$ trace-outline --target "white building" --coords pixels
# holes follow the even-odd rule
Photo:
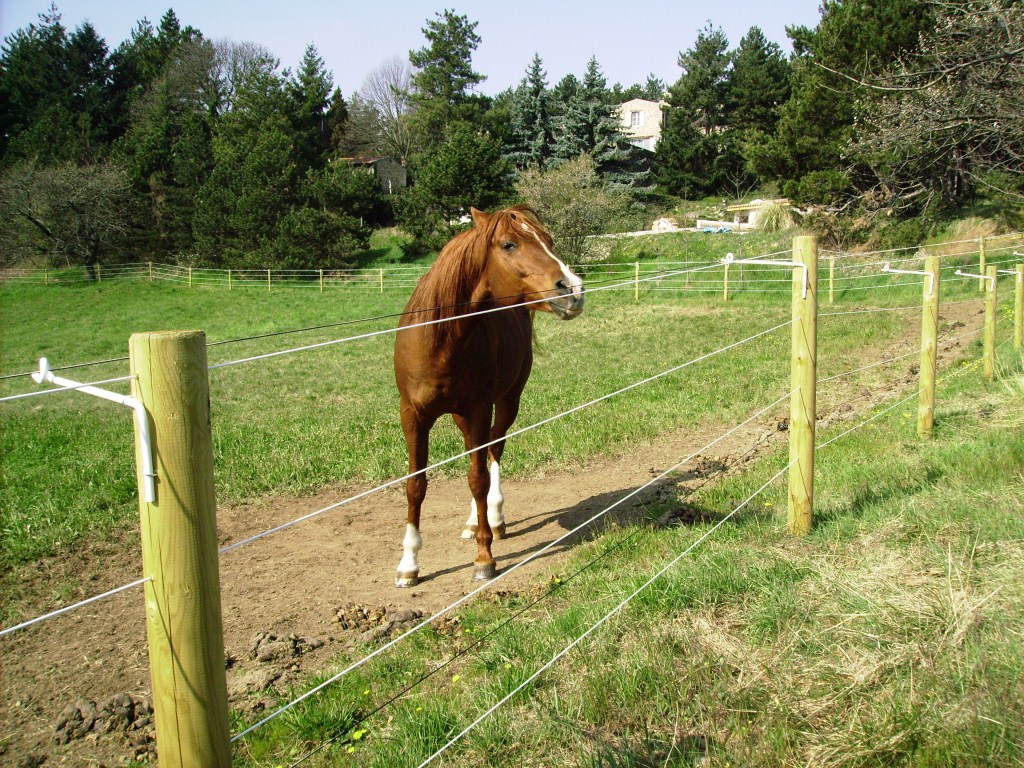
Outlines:
[[[621,127],[630,142],[636,146],[653,152],[661,134],[663,118],[662,106],[667,103],[642,99],[633,99],[620,104],[617,112]]]

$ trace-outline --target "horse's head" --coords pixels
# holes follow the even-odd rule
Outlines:
[[[530,305],[539,309],[552,312],[561,319],[572,319],[582,313],[584,305],[583,282],[552,251],[552,239],[532,210],[525,206],[515,206],[493,214],[471,209],[475,226],[488,235],[486,268],[491,291],[494,297],[503,302],[528,302],[546,298],[546,302]]]

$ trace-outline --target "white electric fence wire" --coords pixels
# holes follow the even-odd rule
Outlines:
[[[231,742],[237,741],[345,676],[457,607],[463,604],[520,568],[525,566],[562,542],[588,527],[612,510],[656,484],[673,472],[792,396],[794,390],[784,395],[684,458],[644,484],[630,492],[577,526],[542,547],[519,562],[499,572],[496,576],[390,641],[290,702],[282,706],[276,711],[232,737]]]
[[[889,307],[855,310],[839,312],[821,313],[817,314],[819,318],[859,314],[899,311],[921,309],[921,305],[913,305],[911,306]]]
[[[868,370],[920,354],[920,350],[915,349],[905,354],[884,360],[825,378],[817,379],[816,384],[820,385],[835,380],[860,372]]]
[[[511,305],[497,307],[435,320],[421,322],[399,327],[390,328],[349,337],[322,342],[263,354],[232,361],[210,365],[210,370],[243,364],[272,358],[284,355],[312,350],[344,343],[397,333],[403,331],[505,311],[518,307],[527,307],[548,302],[552,296]],[[720,267],[720,264],[715,263],[702,267],[643,278],[584,290],[584,294],[614,289],[660,279],[666,276],[671,276]]]
[[[130,381],[136,378],[132,375],[119,377],[86,383],[80,383],[73,385],[62,386],[34,392],[23,393],[0,398],[0,403],[5,402],[69,391],[77,390],[85,387],[102,385],[106,384]]]
[[[862,428],[871,422],[920,395],[920,388],[899,401],[839,434],[824,442],[816,445],[815,451],[819,450],[835,442],[841,438],[853,432]],[[940,383],[975,366],[976,363],[964,366],[940,379],[936,384]],[[968,336],[978,332],[977,330],[963,336]]]
[[[0,638],[33,625],[72,611],[107,598],[127,590],[144,584],[152,579],[152,577],[145,577],[135,581],[67,606],[7,628],[0,629]]]
[[[773,476],[732,511],[725,516],[683,551],[658,571],[654,575],[583,633],[555,655],[534,673],[482,714],[447,743],[420,764],[418,768],[423,768],[431,763],[538,677],[550,668],[580,643],[616,615],[635,598],[682,559],[699,546],[798,461],[795,459]]]
[[[822,384],[860,372],[885,365],[905,358],[920,355],[921,349],[915,349],[905,354],[890,358],[858,368],[850,370],[840,374],[817,380],[816,384]],[[940,347],[948,345],[960,339],[977,334],[980,328],[958,336],[940,341],[936,346]]]
[[[538,428],[676,372],[763,336],[791,324],[791,319],[783,323],[739,341],[676,366],[570,409],[509,433],[503,437],[450,457],[415,472],[394,479],[370,489],[285,523],[219,549],[222,554],[293,526],[397,484],[488,448],[498,443]]]

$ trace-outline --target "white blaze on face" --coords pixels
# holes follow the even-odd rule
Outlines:
[[[563,274],[566,284],[572,289],[572,295],[576,298],[582,297],[582,280],[574,273],[550,250],[536,231],[525,222],[520,224],[523,231],[533,236],[544,250],[546,254],[558,264]]]

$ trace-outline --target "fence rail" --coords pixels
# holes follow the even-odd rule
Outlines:
[[[196,288],[252,290],[298,289],[323,292],[327,290],[360,289],[382,293],[386,290],[411,291],[429,266],[396,264],[370,268],[280,269],[268,268],[221,269],[149,262],[101,265],[60,268],[0,268],[0,284],[64,285],[119,280],[163,282]],[[722,292],[727,301],[730,293],[749,292],[787,291],[788,279],[772,268],[741,264],[732,270],[725,264],[718,273],[699,275],[691,273],[693,268],[717,264],[715,259],[693,259],[582,264],[571,267],[590,283],[623,282],[622,290],[634,290],[638,299],[641,286],[648,291]],[[921,260],[932,255],[942,258],[962,258],[976,254],[979,271],[983,273],[989,264],[1007,263],[992,260],[1012,256],[1014,249],[1024,248],[1024,232],[869,252],[822,251],[823,260],[828,260],[829,302],[833,301],[836,288],[848,281],[877,277],[878,267],[885,263],[897,264]]]

